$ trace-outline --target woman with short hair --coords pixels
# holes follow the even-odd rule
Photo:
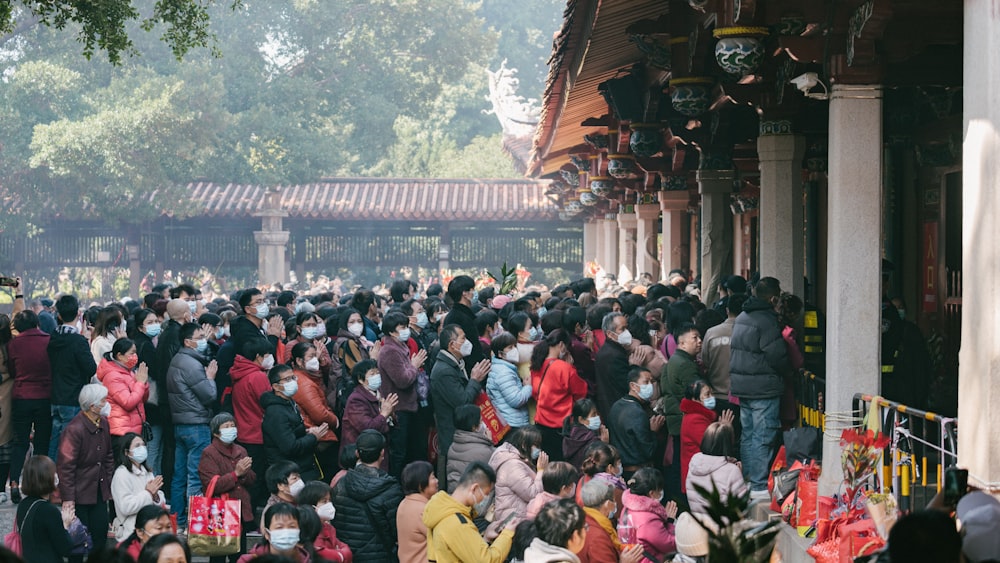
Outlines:
[[[404,496],[397,510],[396,518],[400,563],[422,563],[428,561],[427,528],[422,519],[423,512],[429,500],[439,489],[439,484],[434,472],[434,467],[427,461],[415,461],[404,467],[401,477]]]
[[[190,550],[186,543],[173,534],[163,533],[155,536],[148,541],[143,547],[137,560],[137,563],[190,563],[192,559]]]
[[[153,537],[160,534],[171,533],[172,527],[169,511],[163,506],[151,504],[141,508],[135,516],[132,533],[119,543],[118,547],[125,550],[133,559],[138,559],[142,547]]]
[[[529,528],[535,537],[524,553],[523,563],[579,563],[578,553],[583,549],[586,539],[586,516],[582,508],[569,498],[545,504]]]
[[[59,508],[50,503],[50,498],[56,487],[56,466],[47,456],[32,456],[25,463],[21,475],[22,491],[25,497],[16,509],[15,526],[20,532],[22,544],[22,553],[29,554],[31,563],[63,563],[65,557],[69,555],[71,547],[71,540],[67,530],[73,519],[72,511],[63,511],[61,515]]]
[[[253,526],[254,515],[249,489],[256,481],[256,475],[252,468],[253,459],[249,457],[245,448],[236,443],[238,433],[234,416],[228,413],[219,413],[210,422],[211,444],[203,450],[199,463],[198,470],[202,490],[207,491],[213,478],[218,477],[213,492],[216,498],[225,495],[241,502],[241,551],[246,549],[246,529]],[[210,557],[211,563],[224,563],[226,556]],[[235,562],[239,554],[229,556],[230,561]]]

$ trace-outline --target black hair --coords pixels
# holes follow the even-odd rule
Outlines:
[[[505,329],[516,337],[526,330],[528,323],[531,322],[531,318],[527,313],[518,311],[508,316]]]
[[[405,314],[399,311],[393,311],[386,314],[382,321],[382,330],[384,334],[388,335],[395,331],[399,327],[406,328],[409,324],[409,319]]]
[[[530,367],[531,371],[536,371],[540,370],[548,356],[551,348],[561,343],[565,345],[568,352],[571,347],[571,340],[568,333],[560,329],[547,334],[543,339],[536,344],[532,352]]]
[[[587,323],[591,330],[601,330],[604,317],[613,311],[612,307],[609,304],[599,303],[587,309]]]
[[[596,290],[596,283],[594,279],[589,277],[585,277],[573,282],[571,286],[574,290],[575,295],[578,297],[582,294],[592,292]]]
[[[585,331],[589,325],[587,317],[587,312],[581,307],[577,306],[567,307],[563,313],[562,320],[562,328],[568,332],[574,333],[577,325],[580,325]]]
[[[365,314],[353,307],[346,307],[340,312],[338,329],[346,332],[348,329],[350,317],[354,314],[358,314],[362,323],[364,322]]]
[[[286,373],[292,371],[292,368],[285,364],[275,364],[268,372],[268,381],[273,385],[278,384],[280,380],[284,377]]]
[[[165,546],[172,544],[177,544],[182,547],[185,557],[185,562],[190,563],[192,558],[190,549],[186,543],[173,534],[163,533],[154,536],[148,540],[141,550],[136,563],[158,563],[160,553]]]
[[[332,496],[332,490],[329,484],[322,481],[308,481],[296,497],[296,502],[298,505],[312,507],[317,505],[323,498]]]
[[[467,275],[459,275],[452,279],[448,286],[447,293],[447,297],[452,301],[457,303],[461,300],[462,294],[475,288],[475,282],[473,278]]]
[[[652,340],[649,334],[650,327],[644,315],[636,314],[632,314],[627,319],[627,327],[634,340],[638,341],[641,344],[648,345],[652,345]]]
[[[723,323],[725,320],[725,315],[717,309],[711,308],[707,308],[697,313],[695,319],[695,325],[703,339],[708,330]]]
[[[245,313],[245,309],[249,306],[254,297],[258,295],[262,295],[262,292],[256,288],[247,288],[239,292],[238,301],[241,313]]]
[[[558,309],[553,310],[549,310],[547,314],[539,320],[539,325],[545,335],[561,329],[563,324],[563,311]]]
[[[128,338],[119,338],[114,343],[110,351],[104,354],[104,359],[113,360],[116,356],[124,354],[129,350],[135,346],[135,342]]]
[[[170,514],[167,509],[157,504],[148,504],[140,508],[136,516],[132,533],[122,543],[122,545],[127,545],[134,541],[139,541],[137,530],[144,529],[146,524],[152,521],[156,521],[165,516],[169,518]]]
[[[338,461],[341,468],[348,469],[355,467],[358,461],[356,446],[353,444],[345,444],[340,447],[338,457]]]
[[[581,469],[584,474],[590,477],[606,471],[607,467],[616,463],[621,460],[620,455],[615,447],[604,442],[595,440],[588,445],[584,452],[584,459],[581,465]]]
[[[377,369],[377,361],[372,359],[363,359],[365,360],[358,361],[351,370],[351,375],[356,382],[362,383],[366,381],[366,374],[373,369]]]
[[[433,297],[440,296],[443,292],[443,286],[438,283],[433,283],[427,287],[426,294],[428,299]]]
[[[642,373],[651,373],[651,371],[646,367],[634,365],[630,367],[627,377],[629,383],[633,383],[638,382],[641,377]]]
[[[479,406],[472,404],[466,404],[455,408],[453,418],[456,430],[474,431],[479,427],[481,420],[481,412]]]
[[[493,485],[496,481],[496,471],[489,465],[480,461],[473,461],[467,465],[460,478],[456,487],[470,486],[477,483],[481,484],[488,484]]]
[[[732,426],[721,422],[713,422],[706,430],[702,438],[700,448],[702,453],[713,456],[736,457],[735,433]]]
[[[265,474],[265,479],[268,490],[271,494],[277,494],[279,484],[288,484],[288,479],[291,474],[300,472],[300,468],[296,463],[285,460],[278,460],[267,467]]]
[[[297,314],[292,318],[296,326],[300,326],[304,323],[311,319],[315,319],[318,324],[322,319],[321,315],[315,311],[310,312],[302,311]]]
[[[568,436],[571,429],[574,424],[578,424],[579,417],[588,418],[589,414],[595,407],[594,401],[588,398],[583,398],[573,402],[571,413],[563,420],[563,435]]]
[[[169,294],[171,299],[175,299],[180,298],[180,294],[184,293],[191,297],[196,296],[199,292],[190,284],[180,284],[170,290]]]
[[[570,463],[557,461],[550,463],[542,475],[542,483],[544,491],[551,494],[558,494],[565,487],[576,483],[580,477],[580,471]]]
[[[79,313],[79,300],[73,295],[64,295],[56,301],[55,306],[57,313],[58,321],[62,324],[70,323],[75,321]]]
[[[572,499],[559,499],[545,504],[533,520],[522,531],[520,523],[515,533],[515,537],[523,532],[527,536],[540,539],[551,546],[563,548],[567,547],[574,534],[584,529],[586,522],[586,516],[582,508]]]
[[[679,342],[681,336],[693,331],[699,334],[701,334],[696,325],[690,322],[685,322],[674,326],[672,332],[675,342]]]
[[[322,530],[323,523],[312,506],[301,506],[297,506],[298,516],[297,520],[299,528],[299,544],[304,548],[307,553],[307,561],[313,561],[321,560],[316,555],[314,543]]]
[[[404,279],[400,279],[393,282],[390,287],[390,295],[393,302],[399,304],[404,300],[404,295],[410,294],[410,282]]]
[[[270,354],[274,355],[274,347],[267,339],[261,338],[254,338],[245,342],[239,352],[241,356],[253,362],[258,356],[262,357]]]
[[[699,401],[704,388],[709,386],[708,383],[700,379],[695,381],[686,387],[684,393],[684,398],[695,401]]]
[[[299,512],[296,506],[285,502],[278,502],[265,509],[263,515],[262,520],[265,528],[269,529],[271,523],[275,517],[284,515],[292,517],[299,523]]]
[[[179,340],[183,346],[183,342],[186,340],[193,340],[193,337],[196,331],[200,330],[201,326],[196,323],[186,323],[181,326],[179,333]]]
[[[20,333],[34,328],[38,328],[39,322],[37,315],[28,308],[17,313],[13,318],[13,326],[16,331]]]
[[[477,295],[479,301],[483,306],[487,305],[488,300],[493,299],[496,295],[496,291],[495,287],[491,286],[487,286],[480,290]]]
[[[281,307],[285,307],[291,303],[295,300],[296,296],[295,292],[288,290],[279,293],[276,300],[276,304]]]
[[[685,323],[691,323],[695,316],[695,312],[693,306],[689,303],[685,301],[676,301],[669,306],[667,310],[667,319],[666,317],[667,328],[673,333],[674,329]]]
[[[137,331],[144,323],[146,319],[150,316],[155,316],[156,314],[152,309],[148,308],[137,308],[133,313],[134,325],[134,329]]]
[[[490,343],[490,346],[494,356],[503,360],[503,351],[508,348],[517,344],[517,341],[515,336],[508,332],[504,331],[493,337]]]
[[[212,325],[213,327],[217,327],[222,324],[222,320],[220,316],[214,313],[206,312],[201,315],[197,320],[197,323],[201,325],[208,324]]]
[[[294,360],[303,359],[308,351],[308,350],[316,348],[312,342],[298,342],[291,348],[291,355],[290,364],[294,366],[296,361]]]
[[[428,461],[413,461],[403,468],[400,479],[404,495],[407,495],[421,492],[429,486],[430,477],[434,472],[434,468]]]
[[[370,290],[363,289],[356,291],[351,301],[352,307],[359,311],[363,317],[366,316],[371,306],[376,303],[376,295]]]
[[[776,278],[770,277],[763,277],[754,285],[754,294],[757,298],[765,301],[769,301],[774,298],[780,296],[781,292],[780,283]]]
[[[728,297],[726,307],[728,315],[738,315],[742,312],[744,304],[747,298],[745,294],[733,294]]]
[[[932,561],[942,563],[958,563],[962,552],[962,536],[956,527],[955,522],[947,513],[936,510],[921,510],[902,516],[891,529],[888,540],[888,551],[892,562],[917,561]]]
[[[489,337],[492,335],[486,333],[487,329],[496,325],[499,321],[499,317],[497,313],[491,309],[485,308],[476,313],[474,322],[479,337],[484,336]]]
[[[516,428],[509,434],[507,440],[525,459],[531,459],[532,446],[536,446],[540,447],[542,442],[542,435],[540,431],[536,426],[529,425]]]
[[[640,469],[629,479],[628,484],[631,493],[640,496],[647,496],[650,492],[664,489],[664,480],[660,471],[651,467],[645,467]]]
[[[445,326],[441,331],[439,339],[440,341],[440,350],[448,351],[452,343],[456,341],[459,331],[462,330],[460,325],[455,324],[450,324]],[[468,340],[471,335],[465,335]]]
[[[131,450],[131,444],[135,438],[142,438],[139,434],[132,432],[128,432],[117,441],[118,447],[114,450],[116,466],[124,466],[131,471],[132,460],[128,457]],[[149,468],[144,461],[141,466],[149,470]]]

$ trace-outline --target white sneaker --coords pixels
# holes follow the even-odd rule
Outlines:
[[[750,494],[750,502],[766,501],[764,500],[770,501],[770,496],[769,492],[765,489],[761,490],[752,490]]]
[[[0,492],[0,504],[6,504],[8,501],[8,496],[6,492]]]

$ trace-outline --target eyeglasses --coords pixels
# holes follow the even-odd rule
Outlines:
[[[279,383],[284,383],[292,381],[297,381],[297,376],[295,375],[291,375],[291,376],[279,379]]]

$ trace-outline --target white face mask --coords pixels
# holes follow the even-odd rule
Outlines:
[[[409,328],[403,328],[399,330],[399,334],[398,339],[402,342],[407,342],[411,336],[411,332]]]
[[[303,327],[302,331],[302,335],[305,339],[309,340],[313,340],[319,336],[319,327]]]
[[[627,329],[618,335],[617,343],[624,347],[629,346],[632,342],[632,335]]]
[[[306,370],[315,372],[320,370],[320,364],[319,359],[314,357],[310,359],[305,362],[305,366]]]
[[[316,512],[320,519],[326,521],[331,521],[335,519],[336,510],[332,502],[328,502],[321,504],[316,507]]]
[[[467,357],[471,354],[473,350],[473,346],[470,340],[466,339],[461,346],[460,351],[461,357]]]
[[[357,337],[363,333],[364,329],[363,323],[353,323],[348,326],[348,331],[353,335]]]
[[[109,402],[106,402],[103,406],[100,411],[100,416],[101,416],[106,418],[110,416],[111,412],[111,406]]]
[[[220,440],[226,444],[230,444],[234,442],[238,436],[238,429],[235,427],[229,427],[225,428],[220,428]]]
[[[511,363],[517,364],[519,361],[519,352],[517,348],[512,348],[506,352],[504,356],[505,360]]]
[[[367,386],[372,392],[376,392],[380,389],[382,382],[381,373],[376,373],[367,377]]]
[[[417,315],[416,323],[415,321],[416,326],[422,329],[428,325],[428,316],[426,312],[422,312]]]
[[[640,385],[639,393],[639,397],[644,400],[648,400],[652,397],[653,393],[653,383],[648,383],[646,384]]]
[[[594,416],[588,418],[587,428],[593,431],[598,431],[601,425],[601,420],[600,416]]]
[[[290,493],[294,498],[301,492],[305,485],[305,482],[300,478],[294,482],[289,485]]]
[[[261,367],[266,371],[271,369],[274,365],[275,361],[273,355],[269,355],[265,356],[261,363]]]

